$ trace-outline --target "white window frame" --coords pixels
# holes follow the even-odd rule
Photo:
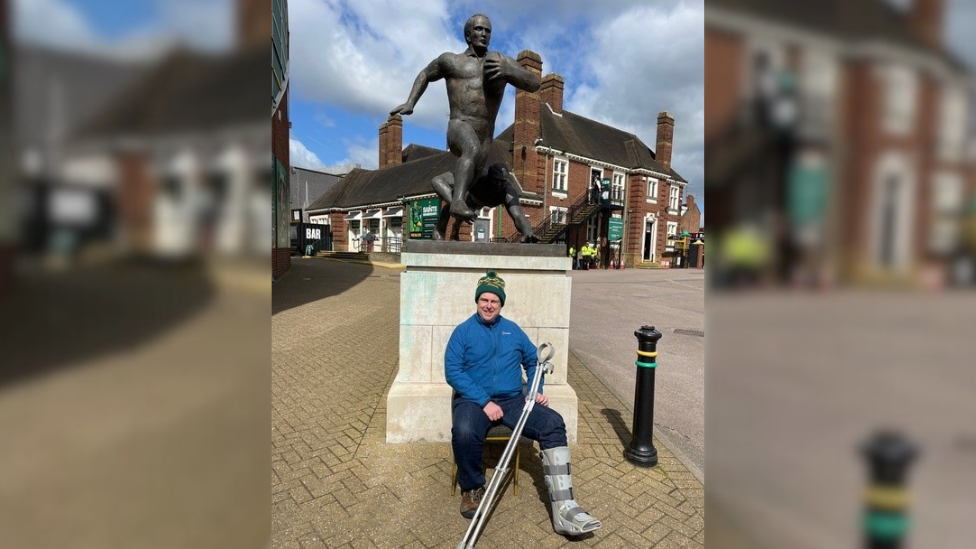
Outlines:
[[[615,189],[620,189],[620,194],[623,198],[626,191],[626,181],[624,173],[615,171],[612,175],[611,190],[611,200],[616,193]]]
[[[568,158],[554,157],[553,160],[553,168],[552,191],[553,195],[564,197],[568,196],[569,162]],[[563,171],[559,171],[558,167],[562,165],[564,169]]]
[[[598,245],[600,229],[599,216],[591,218],[587,224],[586,234],[586,238],[587,242],[593,242]]]
[[[961,162],[964,153],[969,116],[965,90],[951,85],[945,85],[940,93],[939,106],[938,148],[940,160],[947,162]]]
[[[649,177],[643,177],[646,182],[646,202],[655,204],[659,201],[657,199],[659,191],[659,181],[657,178]]]
[[[882,67],[880,71],[880,83],[883,90],[882,114],[881,118],[883,130],[887,133],[893,135],[909,135],[915,126],[918,107],[919,87],[919,77],[910,67],[892,64]]]
[[[957,221],[964,204],[965,182],[962,174],[950,171],[937,172],[932,178],[932,203],[931,207],[932,217],[929,229],[929,250],[938,253],[948,253],[952,251],[959,238],[959,225]]]
[[[549,218],[552,224],[566,224],[566,216],[568,212],[568,208],[553,206],[549,206]],[[561,217],[561,221],[557,219]]]
[[[800,90],[802,90],[802,102],[801,113],[804,124],[815,126],[814,130],[824,132],[832,132],[834,124],[836,107],[836,99],[838,94],[840,74],[838,62],[836,57],[824,51],[810,48],[802,52],[800,64]]]
[[[671,184],[669,191],[669,202],[668,206],[669,212],[673,213],[677,213],[680,207],[680,187],[676,184]]]
[[[665,251],[671,251],[675,250],[675,241],[670,238],[678,234],[678,223],[673,221],[666,221],[666,228]]]

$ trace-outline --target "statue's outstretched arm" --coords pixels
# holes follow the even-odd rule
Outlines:
[[[412,114],[416,103],[425,91],[429,83],[440,79],[444,77],[444,71],[443,67],[444,57],[449,54],[444,54],[434,60],[418,74],[414,82],[407,101],[394,109],[389,113],[392,115],[399,114],[404,115],[408,115]]]

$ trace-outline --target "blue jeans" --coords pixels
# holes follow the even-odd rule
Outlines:
[[[484,444],[487,433],[492,426],[502,424],[513,429],[521,416],[525,403],[524,395],[512,398],[491,400],[503,409],[503,417],[495,423],[489,420],[482,407],[474,402],[455,397],[452,403],[452,447],[458,470],[459,484],[463,492],[483,486],[485,482],[482,454]],[[529,415],[521,435],[538,442],[541,450],[567,446],[567,441],[564,420],[558,412],[537,403]]]

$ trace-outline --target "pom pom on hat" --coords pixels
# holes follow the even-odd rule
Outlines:
[[[504,306],[506,297],[505,292],[505,283],[503,279],[497,276],[496,270],[489,270],[486,275],[478,280],[478,284],[475,296],[475,302],[477,303],[481,295],[486,292],[494,294],[498,297],[502,306]]]

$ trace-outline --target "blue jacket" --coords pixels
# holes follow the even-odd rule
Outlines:
[[[462,398],[473,401],[483,407],[494,398],[510,398],[523,394],[522,377],[524,367],[530,384],[537,367],[537,349],[517,324],[500,316],[490,325],[483,322],[477,312],[455,328],[448,342],[445,353],[445,373],[447,382]],[[542,381],[538,390],[542,393]]]

